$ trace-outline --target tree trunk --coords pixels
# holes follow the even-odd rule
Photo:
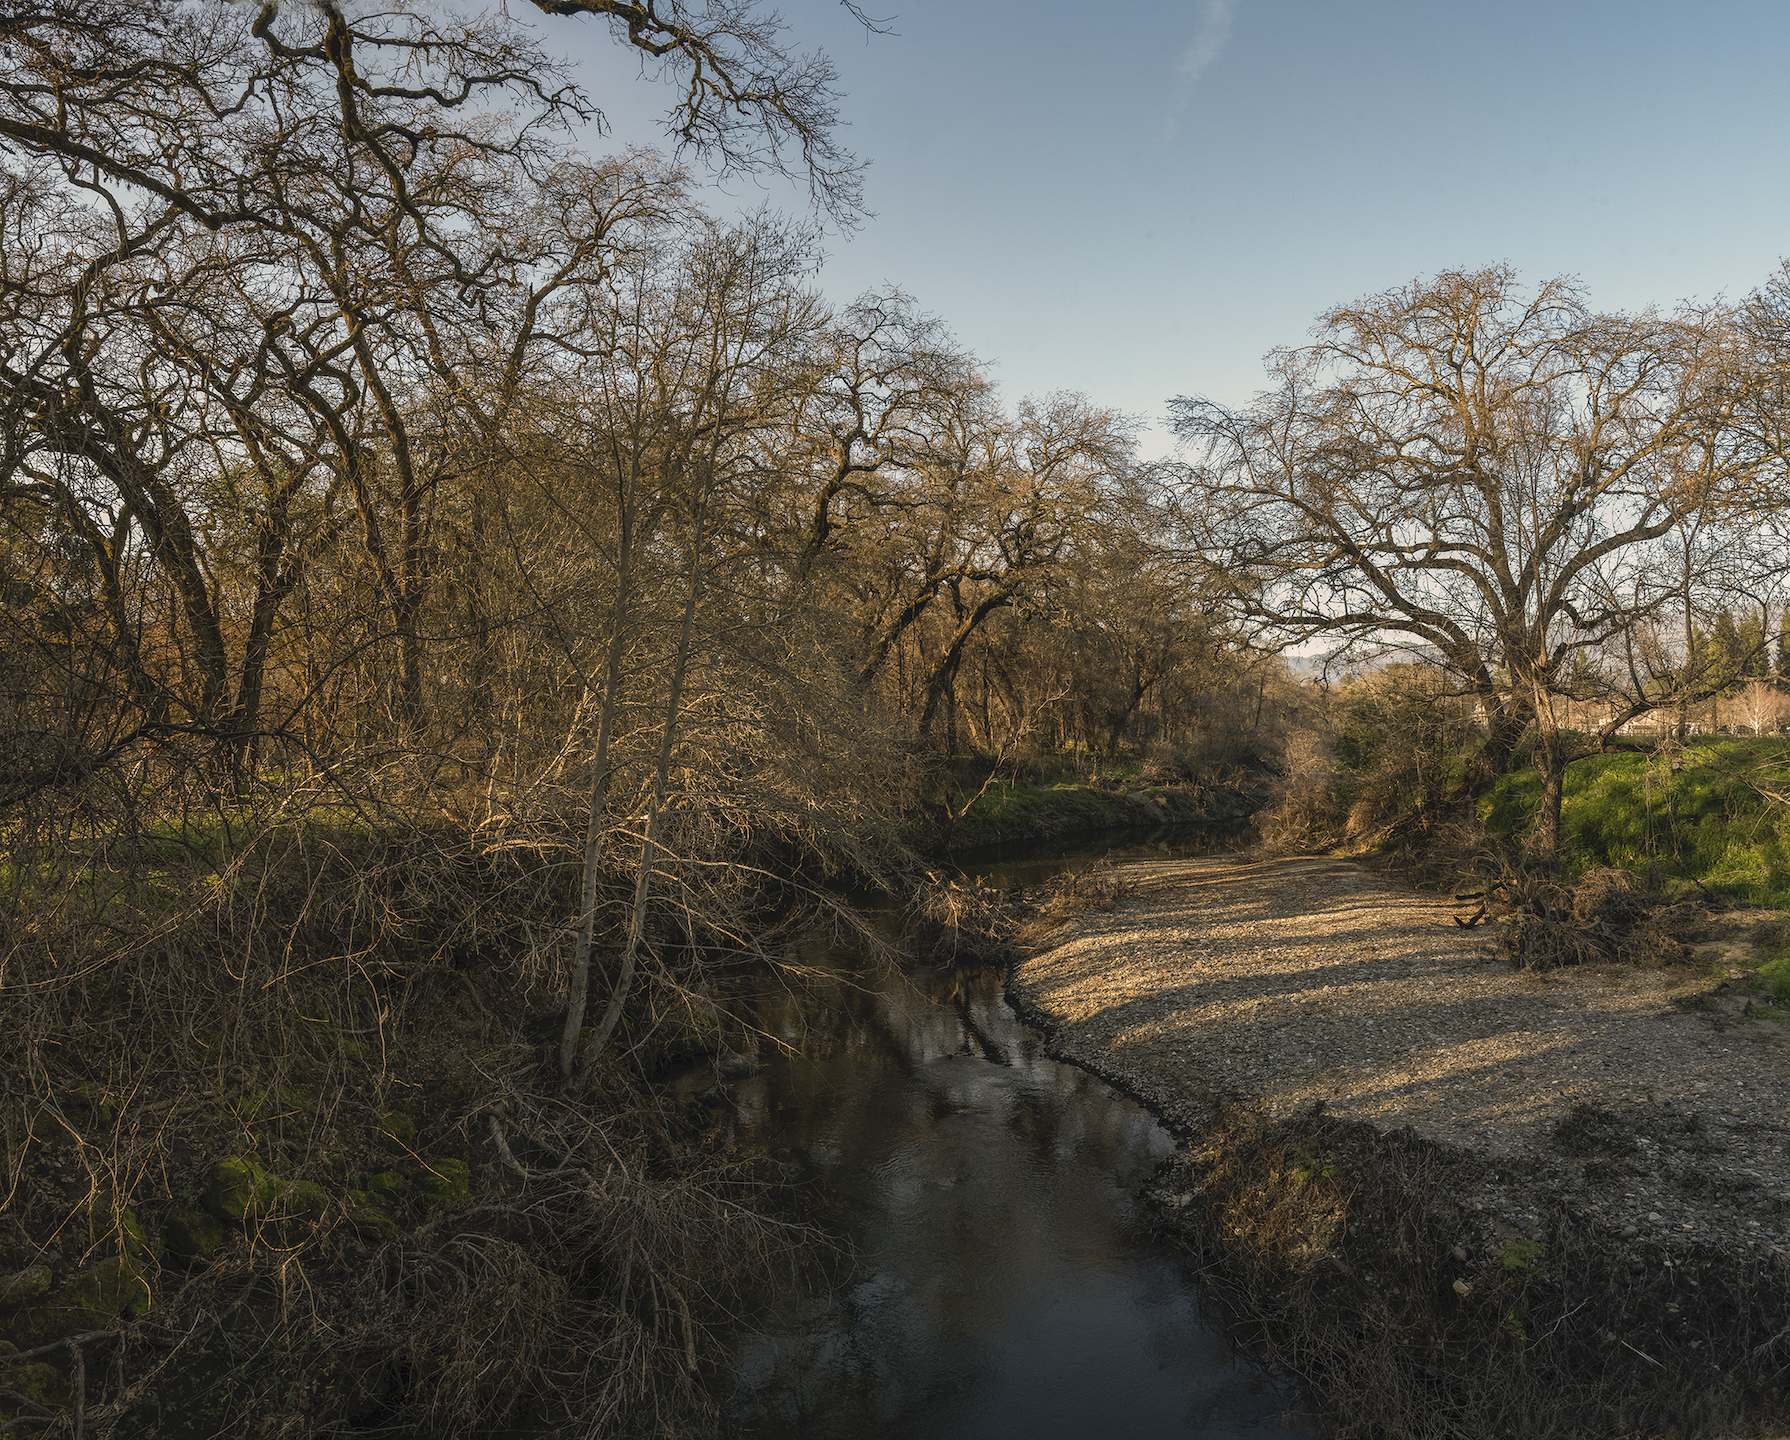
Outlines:
[[[559,1053],[562,1082],[571,1080],[587,1002],[589,969],[604,836],[604,817],[609,779],[609,751],[619,699],[633,579],[634,509],[631,497],[621,508],[617,556],[616,593],[611,620],[611,633],[606,656],[593,767],[580,902],[567,1013]]]
[[[664,806],[670,762],[675,748],[684,682],[701,582],[702,540],[702,516],[700,510],[692,543],[687,599],[666,708],[666,715],[654,775],[654,786],[641,858],[637,872],[630,927],[617,978],[605,1016],[587,1046],[577,1089],[581,1091],[597,1058],[601,1055],[618,1023],[633,981],[646,916]]]

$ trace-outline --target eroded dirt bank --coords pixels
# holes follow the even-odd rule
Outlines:
[[[1465,1437],[1783,1434],[1790,1331],[1790,1063],[1781,1026],[1749,1016],[1743,991],[1686,971],[1613,965],[1527,975],[1495,958],[1487,931],[1457,928],[1447,899],[1411,893],[1343,862],[1203,860],[1132,867],[1133,895],[1112,912],[1076,918],[1015,971],[1014,997],[1060,1052],[1148,1101],[1189,1144],[1156,1189],[1165,1217],[1209,1263],[1212,1281],[1271,1354],[1326,1396],[1344,1433]]]

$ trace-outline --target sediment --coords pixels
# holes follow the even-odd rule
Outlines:
[[[1109,913],[1080,915],[1046,938],[1014,972],[1011,993],[1025,1017],[1050,1033],[1054,1053],[1093,1070],[1151,1106],[1186,1145],[1151,1190],[1158,1215],[1198,1256],[1210,1288],[1264,1356],[1307,1383],[1337,1434],[1442,1437],[1782,1435],[1790,1432],[1782,1382],[1790,1367],[1790,1055],[1781,1026],[1720,971],[1595,964],[1540,975],[1515,971],[1497,954],[1487,927],[1461,929],[1452,917],[1471,910],[1329,859],[1251,863],[1225,858],[1130,867],[1131,897]]]

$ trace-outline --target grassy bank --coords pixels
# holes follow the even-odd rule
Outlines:
[[[1654,867],[1666,891],[1709,892],[1768,910],[1790,910],[1790,806],[1763,792],[1785,790],[1780,778],[1790,766],[1790,743],[1778,737],[1723,739],[1667,756],[1627,753],[1591,757],[1568,768],[1562,807],[1562,863],[1569,880],[1599,866],[1629,871],[1643,880]],[[1479,801],[1479,818],[1494,835],[1519,836],[1539,803],[1540,783],[1533,770],[1518,770],[1501,778]],[[1748,929],[1745,948],[1728,957],[1772,987],[1781,1003],[1790,1003],[1790,926],[1765,923]]]
[[[1778,738],[1720,740],[1670,757],[1629,753],[1598,756],[1577,762],[1568,769],[1562,808],[1562,863],[1570,879],[1597,865],[1643,873],[1654,863],[1666,881],[1697,882],[1715,892],[1768,908],[1790,908],[1790,806],[1768,799],[1755,788],[1790,763],[1790,744]],[[1479,801],[1479,817],[1495,835],[1519,834],[1539,802],[1540,782],[1533,770],[1519,769],[1501,778]]]
[[[1085,777],[1069,764],[1030,776],[998,776],[985,785],[986,771],[969,765],[960,766],[928,815],[915,819],[906,837],[919,850],[930,852],[1023,840],[1171,825],[1237,822],[1247,818],[1259,804],[1255,771],[1193,776],[1164,773],[1133,757],[1106,759],[1094,775]]]

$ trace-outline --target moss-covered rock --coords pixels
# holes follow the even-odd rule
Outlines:
[[[282,1244],[295,1245],[309,1237],[323,1221],[332,1203],[332,1197],[320,1184],[306,1180],[298,1180],[287,1185],[279,1197],[277,1227]]]
[[[116,1099],[103,1087],[90,1083],[80,1083],[56,1096],[58,1105],[69,1120],[84,1129],[111,1125],[117,1117]]]
[[[417,1184],[426,1203],[436,1205],[464,1202],[470,1196],[470,1171],[467,1162],[457,1159],[449,1158],[427,1161],[414,1172]]]
[[[48,1292],[51,1281],[51,1272],[48,1265],[38,1264],[16,1273],[0,1278],[0,1309],[17,1307],[30,1303]]]
[[[119,1221],[123,1246],[126,1253],[141,1259],[149,1258],[155,1251],[156,1244],[132,1209],[126,1209],[120,1213]]]
[[[417,1136],[415,1122],[402,1112],[394,1111],[381,1117],[372,1130],[373,1139],[390,1153],[403,1155],[414,1153]]]
[[[284,1182],[269,1173],[250,1155],[221,1159],[214,1167],[203,1201],[204,1209],[221,1219],[238,1223],[253,1221],[267,1213],[279,1199],[286,1187]]]
[[[0,1389],[8,1390],[48,1410],[56,1410],[67,1404],[71,1397],[71,1386],[67,1377],[55,1366],[44,1361],[29,1361],[8,1366],[4,1356],[0,1354]],[[34,1413],[22,1407],[16,1409],[0,1400],[0,1421]]]
[[[374,1174],[367,1180],[366,1191],[378,1203],[388,1206],[394,1205],[413,1189],[411,1181],[397,1171],[388,1170]]]
[[[366,1191],[350,1191],[346,1197],[348,1220],[360,1237],[367,1240],[382,1241],[394,1238],[397,1232],[396,1222],[388,1210]]]
[[[179,1258],[210,1260],[223,1245],[227,1237],[222,1224],[212,1216],[197,1208],[183,1205],[170,1210],[162,1219],[163,1240],[169,1252]]]
[[[25,1350],[73,1335],[107,1328],[122,1314],[139,1315],[147,1313],[154,1304],[154,1272],[151,1267],[125,1254],[101,1262],[48,1295],[41,1303],[16,1311],[3,1323],[6,1337]]]

